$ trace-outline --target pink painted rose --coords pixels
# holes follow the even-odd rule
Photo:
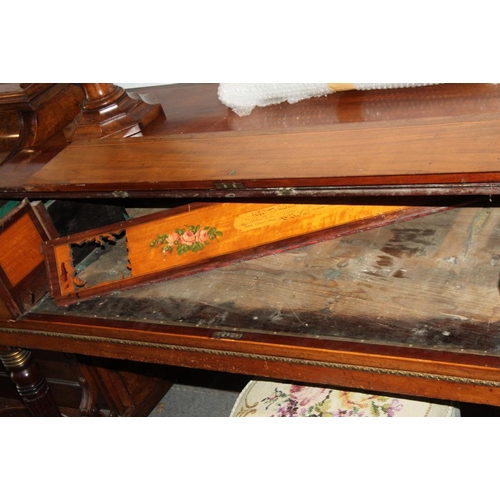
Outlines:
[[[209,240],[208,230],[200,230],[196,235],[196,241],[203,244],[204,243]]]
[[[166,243],[167,245],[171,246],[175,244],[179,241],[179,235],[176,233],[172,233],[167,236]]]
[[[192,231],[188,230],[187,229],[180,237],[180,242],[188,246],[191,246],[196,240],[196,236]]]

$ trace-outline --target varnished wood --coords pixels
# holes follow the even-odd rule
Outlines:
[[[198,275],[88,300],[62,308],[46,297],[20,321],[0,321],[1,345],[19,345],[137,360],[322,384],[339,385],[376,391],[500,405],[498,274],[498,203],[494,196],[477,207],[450,211],[220,268]],[[138,89],[136,94],[162,103],[168,120],[151,124],[141,135],[162,140],[166,136],[190,134],[259,136],[281,131],[302,133],[311,128],[343,131],[410,128],[418,122],[428,126],[439,122],[481,124],[498,120],[500,88],[492,85],[445,85],[432,88],[350,93],[255,110],[249,117],[238,117],[217,101],[215,85],[178,85],[162,89]],[[0,187],[13,198],[23,195],[27,179],[38,172],[62,148],[55,144],[35,158],[24,153],[0,166]],[[69,196],[63,191],[52,191],[39,196]],[[109,191],[103,195],[116,198],[129,193]],[[140,195],[162,196],[162,191],[151,190]],[[217,195],[232,194],[232,189],[222,188]],[[429,194],[434,186],[426,185],[421,194]],[[87,197],[86,191],[76,191],[70,195]],[[305,192],[311,199],[322,192]],[[131,207],[135,200],[122,198]],[[484,193],[488,185],[477,183]]]
[[[236,196],[250,192],[254,197],[271,189],[275,197],[300,195],[300,189],[317,190],[328,188],[331,194],[350,188],[364,188],[367,193],[379,194],[378,187],[405,187],[406,194],[411,194],[411,189],[437,185],[451,193],[460,193],[470,182],[475,184],[477,193],[481,194],[480,183],[490,192],[493,186],[500,192],[500,157],[498,153],[500,130],[500,119],[442,120],[414,121],[408,124],[368,124],[361,127],[344,126],[326,130],[293,131],[269,134],[199,134],[192,136],[172,136],[161,138],[135,138],[74,144],[69,146],[26,182],[26,189],[33,192],[104,193],[111,195],[121,192],[128,196],[151,195],[147,192],[208,192],[205,196],[226,191]]]
[[[41,347],[59,339],[59,344],[81,352],[93,352],[97,345],[104,357],[123,358],[197,368],[226,371],[287,380],[353,387],[375,391],[389,392],[487,404],[500,405],[499,391],[500,373],[496,357],[455,353],[439,353],[408,347],[390,348],[374,344],[363,345],[341,341],[315,341],[302,337],[278,337],[269,344],[270,339],[251,332],[244,332],[239,341],[233,338],[213,337],[213,330],[186,327],[172,328],[164,325],[156,335],[148,328],[142,330],[135,325],[125,324],[120,337],[112,336],[109,327],[97,327],[90,319],[79,326],[60,317],[51,321],[49,328],[54,338],[41,333],[47,326],[40,317],[37,321],[24,321],[19,327],[27,327],[23,332],[24,342]],[[16,335],[2,330],[6,340],[11,339]],[[94,342],[86,340],[90,329]],[[69,326],[73,334],[65,334]]]
[[[498,210],[484,205],[445,212],[238,264],[170,282],[87,301],[63,310],[46,300],[14,328],[6,323],[1,327],[3,340],[13,342],[20,338],[39,347],[56,343],[65,348],[90,353],[99,350],[102,355],[296,380],[488,404],[499,404],[500,363],[497,356],[499,315],[496,264]]]
[[[0,84],[0,164],[24,149],[40,147],[56,135],[62,136],[63,130],[75,117],[79,111],[83,96],[83,92],[73,85],[65,84]]]
[[[85,94],[81,112],[67,128],[65,132],[66,138],[71,141],[112,136],[125,137],[139,133],[153,121],[161,116],[164,120],[164,114],[160,104],[149,104],[140,99],[132,99],[122,87],[109,83],[82,83],[81,86]]]
[[[46,379],[58,407],[64,416],[147,416],[158,403],[171,385],[169,369],[160,365],[76,355],[44,350],[32,350],[31,355]],[[0,416],[6,416],[8,408],[26,408],[10,377],[10,373],[4,369],[0,362]],[[2,408],[6,408],[6,412],[2,413]]]
[[[353,124],[400,121],[407,124],[413,120],[426,119],[497,115],[500,111],[500,86],[488,84],[451,84],[404,89],[377,90],[366,92],[343,92],[317,98],[306,99],[293,104],[285,103],[264,107],[256,107],[249,116],[239,117],[217,99],[217,84],[179,84],[160,87],[152,87],[128,91],[131,96],[140,96],[144,99],[161,103],[167,117],[167,121],[157,121],[143,131],[143,135],[160,137],[182,133],[207,133],[246,131],[246,132],[288,130],[300,129],[306,127],[332,127]]]
[[[22,202],[0,219],[0,317],[18,317],[31,308],[49,289],[48,282],[44,269],[44,259],[42,251],[42,242],[59,236],[41,201],[31,204],[27,199]]]
[[[58,305],[67,305],[88,298],[201,271],[220,266],[232,261],[253,258],[270,253],[317,242],[403,220],[409,219],[448,209],[447,205],[440,207],[412,207],[368,205],[360,206],[344,205],[288,204],[228,203],[224,204],[194,204],[142,217],[67,237],[50,240],[44,244],[45,261],[52,295]],[[72,251],[86,244],[93,244],[103,249],[107,243],[110,247],[99,263],[89,261],[85,269],[77,273]]]
[[[500,322],[500,309],[498,305],[498,276],[500,261],[497,250],[500,243],[497,228],[499,224],[498,206],[486,205],[460,208],[397,223],[308,246],[216,269],[209,272],[85,302],[69,308],[58,308],[48,300],[36,308],[56,316],[62,313],[100,320],[117,320],[125,318],[132,323],[167,323],[171,325],[193,325],[215,329],[255,329],[262,332],[300,334],[397,344],[437,348],[440,356],[445,349],[467,352],[495,353],[498,348],[497,326]]]
[[[39,250],[43,240],[30,219],[29,215],[25,214],[20,218],[15,226],[12,225],[0,234],[0,246],[2,250],[0,257],[0,264],[7,278],[12,285],[14,287],[34,269],[38,265],[43,261],[43,256]],[[32,246],[24,246],[27,241],[33,242]],[[24,250],[22,257],[18,254],[20,250]]]
[[[6,368],[10,373],[12,381],[16,384],[18,391],[31,414],[36,417],[60,417],[62,416],[47,382],[33,358],[30,351],[16,348],[11,350],[7,353],[0,353],[0,359]]]
[[[167,368],[157,365],[121,360],[114,360],[92,357],[80,356],[79,360],[89,375],[89,379],[94,380],[108,407],[113,408],[111,416],[147,416],[158,403],[173,383],[167,379],[168,372]]]
[[[0,165],[7,159],[15,154],[19,148],[22,128],[20,116],[18,110],[4,110],[0,112],[1,129],[0,127]]]
[[[292,105],[284,103],[278,105],[255,109],[250,116],[240,118],[217,100],[217,84],[180,84],[169,86],[134,90],[127,93],[132,97],[161,104],[168,120],[155,120],[140,134],[146,137],[163,137],[177,134],[202,133],[216,134],[220,132],[232,134],[243,132],[250,134],[279,131],[297,131],[304,128],[315,127],[333,129],[349,126],[362,128],[379,124],[410,126],[416,121],[427,120],[441,120],[453,122],[496,119],[500,116],[500,86],[487,84],[453,84],[407,89],[399,89],[364,92],[345,92],[332,94],[324,98],[308,99]],[[66,146],[65,142],[48,145],[42,152],[19,154],[0,167],[0,191],[8,192],[10,196],[22,197],[26,195],[25,182]],[[376,193],[409,195],[411,191],[415,194],[443,193],[428,184],[419,193],[414,185],[408,190],[399,185],[399,189],[385,190],[379,186]],[[148,185],[147,189],[140,188],[141,196],[163,196],[163,191],[156,191],[154,185]],[[60,186],[63,191],[37,192],[37,196],[54,198],[64,196],[64,187]],[[466,187],[446,184],[447,188],[459,191],[473,192],[477,188],[469,183]],[[303,192],[307,196],[317,196],[325,193],[325,188]],[[221,197],[233,193],[227,190],[218,192],[212,189],[213,193]],[[200,196],[200,192],[184,192],[177,195]],[[121,196],[112,189],[106,191],[106,196]],[[73,191],[72,196],[85,196],[85,191]],[[479,187],[483,193],[489,187],[482,182]],[[340,195],[346,190],[337,188],[333,194]],[[350,189],[356,196],[366,193]],[[245,196],[244,190],[238,190],[237,195]],[[273,188],[268,196],[276,196]],[[96,191],[91,196],[100,196]],[[129,196],[140,195],[130,192]],[[175,195],[171,190],[168,195]]]
[[[123,89],[111,84],[35,84],[0,84],[0,165],[5,162],[6,166],[2,171],[3,186],[19,185],[18,181],[29,173],[30,169],[36,169],[73,140],[112,136],[123,137],[141,132],[153,122],[165,120],[161,104],[146,102],[138,96],[132,98]]]

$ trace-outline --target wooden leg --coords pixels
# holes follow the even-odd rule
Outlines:
[[[0,359],[6,368],[10,373],[12,381],[15,383],[18,391],[31,414],[36,417],[58,417],[62,416],[52,394],[45,378],[42,374],[30,351],[24,349],[12,348],[5,352],[0,352]]]

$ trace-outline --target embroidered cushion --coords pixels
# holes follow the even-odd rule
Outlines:
[[[254,381],[248,383],[239,396],[231,412],[231,417],[460,417],[460,411],[458,407],[441,401],[405,399],[397,396],[368,394],[357,392],[314,386],[307,386],[267,381]]]

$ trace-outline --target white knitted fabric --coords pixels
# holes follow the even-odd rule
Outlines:
[[[292,104],[307,98],[324,96],[335,92],[327,83],[220,83],[218,89],[218,96],[220,101],[240,116],[249,115],[256,106],[262,107],[280,103],[286,101]],[[391,89],[397,88],[422,86],[431,84],[421,83],[352,83],[353,89],[360,90]]]
[[[255,106],[266,106],[286,101],[292,104],[306,98],[323,96],[332,92],[326,83],[228,83],[220,83],[218,90],[218,96],[221,102],[230,108],[241,117],[250,114]]]

